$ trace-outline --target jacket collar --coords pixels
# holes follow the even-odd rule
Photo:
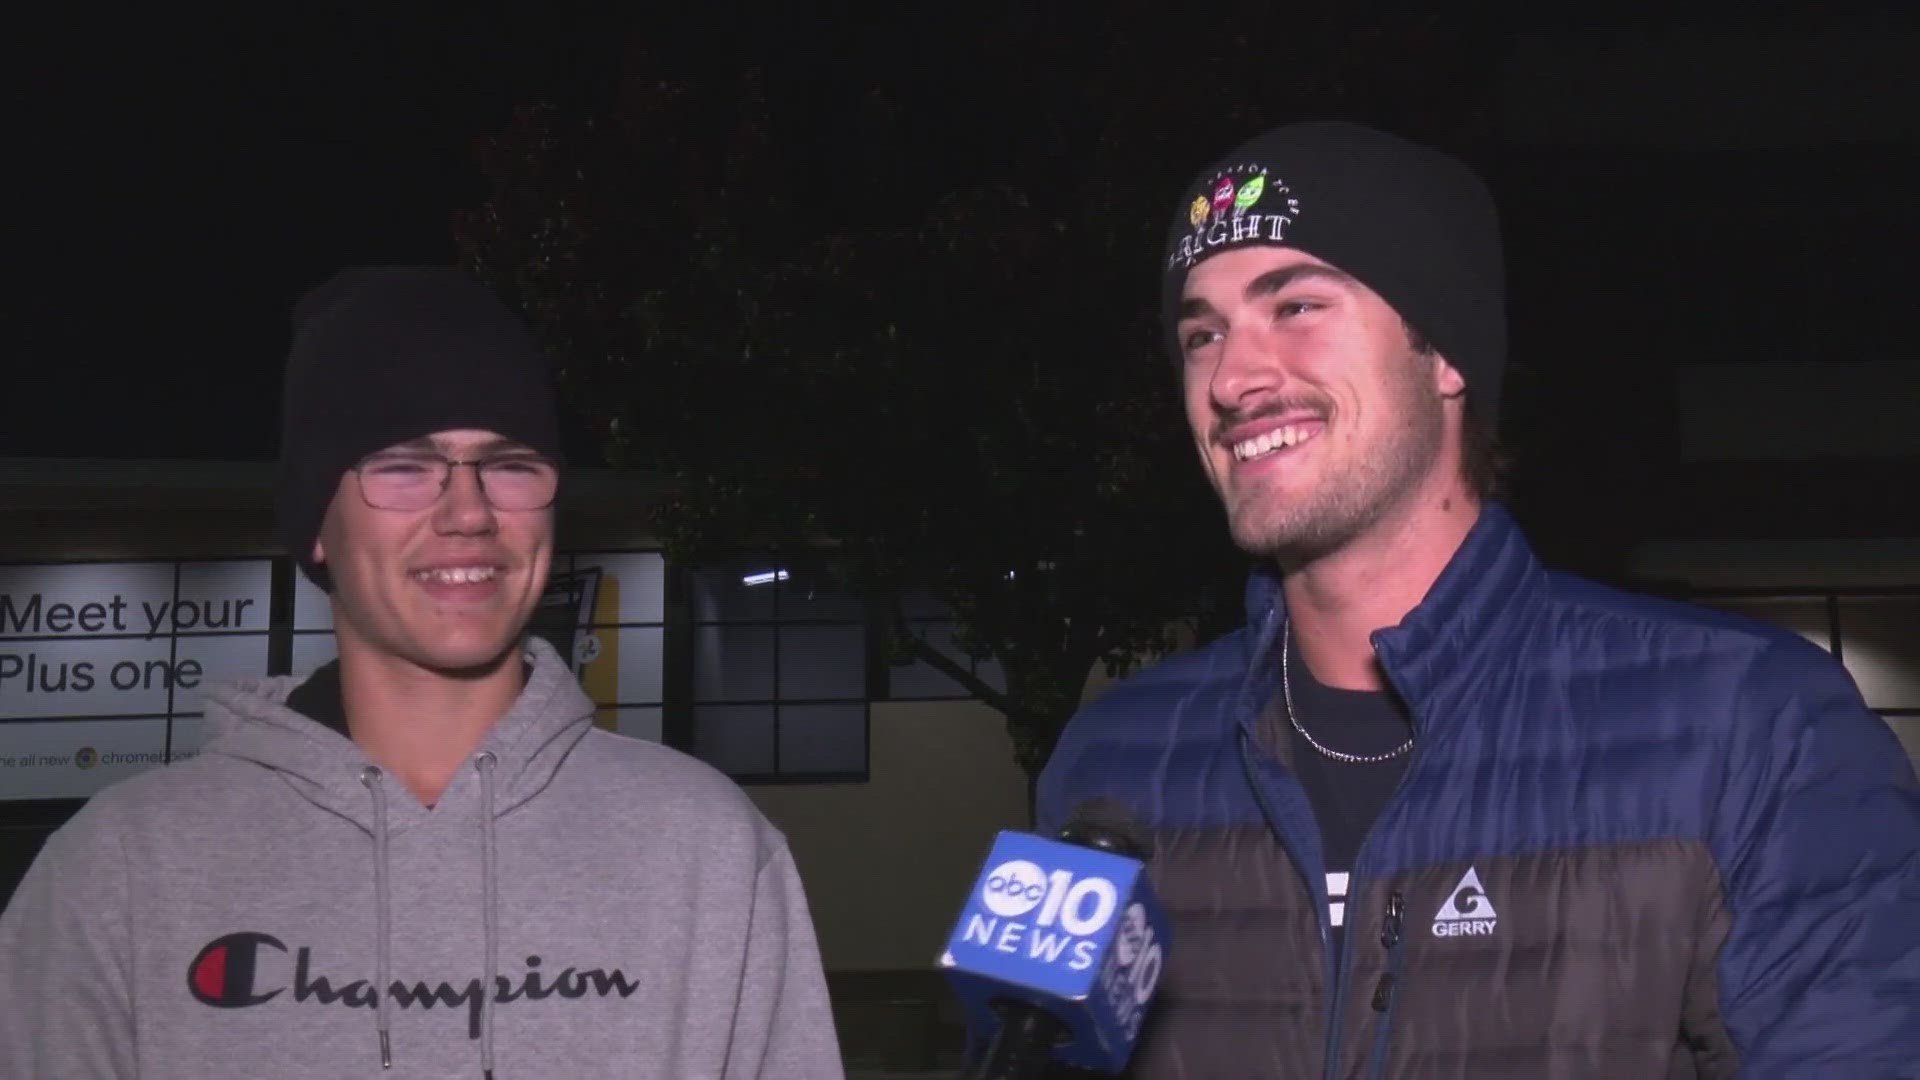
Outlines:
[[[1419,715],[1421,705],[1455,680],[1472,677],[1475,659],[1488,652],[1517,646],[1545,589],[1545,574],[1511,512],[1500,504],[1488,501],[1462,543],[1420,603],[1398,625],[1374,631],[1372,642],[1390,679]],[[1250,576],[1246,590],[1249,624],[1258,643],[1253,675],[1268,666],[1258,660],[1270,656],[1286,609],[1279,572],[1263,567]]]

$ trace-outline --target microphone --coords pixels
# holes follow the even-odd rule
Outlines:
[[[1057,840],[1014,831],[999,832],[938,963],[965,1008],[972,1031],[994,1033],[986,1052],[966,1075],[967,1080],[1039,1080],[1054,1063],[1115,1075],[1125,1069],[1159,980],[1170,936],[1170,926],[1144,875],[1148,847],[1118,804],[1102,799],[1082,803]]]

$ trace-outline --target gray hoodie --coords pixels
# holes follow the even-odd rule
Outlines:
[[[99,794],[49,840],[0,919],[0,1075],[9,1080],[403,1078],[746,1080],[841,1080],[843,1073],[807,903],[785,841],[729,779],[685,754],[593,727],[591,704],[554,650],[537,637],[527,644],[533,673],[522,696],[430,810],[338,733],[283,706],[296,679],[262,679],[207,692],[208,743],[197,757],[129,779]]]

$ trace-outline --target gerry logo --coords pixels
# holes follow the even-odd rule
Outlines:
[[[1434,936],[1485,936],[1493,933],[1497,925],[1497,914],[1479,879],[1476,868],[1470,868],[1436,915],[1432,929]]]

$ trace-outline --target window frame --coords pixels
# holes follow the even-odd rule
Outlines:
[[[698,757],[698,721],[701,708],[751,707],[771,709],[770,739],[772,771],[734,771],[709,761],[741,785],[766,786],[863,783],[871,781],[874,702],[885,699],[876,686],[876,639],[873,606],[856,595],[839,595],[859,611],[854,617],[795,618],[783,616],[781,603],[791,581],[822,570],[818,561],[781,556],[741,553],[691,564],[668,564],[668,675],[669,717],[677,720],[669,744]],[[859,696],[787,696],[780,685],[784,630],[812,628],[851,628],[858,633],[861,671]],[[696,645],[704,630],[769,630],[771,639],[771,697],[701,699],[696,695],[697,665]],[[860,763],[857,769],[805,771],[783,770],[780,749],[784,707],[825,706],[857,707],[860,719]],[[766,615],[731,617],[716,611],[710,618],[697,612],[695,599],[699,576],[764,572],[770,569],[785,571],[788,577],[769,582],[771,607]]]
[[[1846,622],[1841,609],[1845,600],[1920,600],[1920,585],[1840,586],[1781,585],[1777,586],[1712,586],[1690,587],[1680,590],[1683,598],[1706,607],[1715,607],[1715,602],[1820,601],[1824,605],[1829,654],[1844,665],[1846,661]],[[1920,716],[1920,699],[1911,704],[1867,705],[1870,710],[1883,718]],[[1858,679],[1849,668],[1849,676]]]

